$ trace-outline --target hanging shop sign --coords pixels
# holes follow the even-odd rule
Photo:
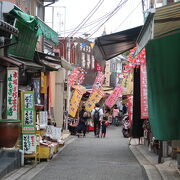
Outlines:
[[[23,150],[25,154],[33,154],[31,153],[36,152],[36,135],[34,134],[23,134],[22,136],[22,140]]]
[[[16,68],[7,68],[7,119],[13,120],[17,120],[18,118],[18,69]]]
[[[78,109],[81,99],[83,95],[84,91],[80,90],[81,89],[77,89],[75,90],[70,102],[69,112],[69,116],[70,115],[73,117],[77,116],[76,115],[76,113]]]
[[[93,93],[91,95],[88,100],[85,104],[86,109],[89,113],[90,112],[94,109],[96,103],[98,103],[104,95],[104,92],[103,91],[99,89],[95,89]]]
[[[122,94],[122,89],[121,85],[117,85],[114,90],[108,98],[106,99],[105,104],[107,106],[110,108],[112,108],[118,99]]]
[[[147,74],[146,67],[146,63],[142,64],[141,63],[140,70],[140,86],[141,92],[140,90],[141,94],[141,119],[147,119],[148,117],[148,101],[147,86]]]
[[[30,91],[23,91],[25,92],[21,92],[21,108],[22,114],[21,112],[22,116],[22,132],[25,133],[34,133],[35,131],[35,114],[34,97],[34,92]]]

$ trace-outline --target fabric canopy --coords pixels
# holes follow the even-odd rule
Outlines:
[[[123,31],[116,33],[99,37],[95,40],[94,53],[95,58],[99,61],[106,60],[108,60],[118,55],[131,49],[136,46],[136,40],[139,34],[142,27],[143,26],[139,26],[137,27]]]
[[[172,35],[155,40],[151,40],[146,47],[147,68],[148,90],[148,95],[149,117],[151,126],[153,134],[157,139],[162,140],[180,140],[180,125],[179,114],[180,110],[179,106],[180,102],[180,80],[179,76],[180,58],[179,44],[180,40],[180,33]]]
[[[41,20],[37,17],[31,16],[19,10],[15,9],[14,9],[10,11],[10,14],[15,17],[20,21],[27,25],[32,31],[36,31],[37,35],[43,35],[46,39],[51,41],[55,44],[58,45],[58,34],[52,29]]]
[[[164,37],[171,34],[180,33],[180,2],[176,2],[178,3],[173,3],[156,9],[152,9],[147,18],[145,24],[142,29],[139,36],[138,35],[137,41],[138,45],[136,54],[138,54],[145,46],[148,42],[149,40]]]

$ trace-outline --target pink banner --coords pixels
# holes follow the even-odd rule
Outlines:
[[[128,99],[128,114],[130,125],[131,126],[132,126],[132,122],[133,112],[133,96],[129,96]]]
[[[147,88],[147,74],[146,67],[146,63],[142,64],[141,63],[140,70],[140,81],[141,97],[141,119],[147,119],[148,117],[148,103]]]
[[[121,94],[122,96],[122,89],[121,85],[117,85],[114,90],[108,98],[106,99],[105,104],[107,106],[110,108],[112,108],[114,104],[115,104],[117,100],[120,96]]]
[[[102,85],[104,81],[104,74],[102,72],[98,72],[97,76],[96,77],[95,81],[93,85],[93,89],[99,89]]]

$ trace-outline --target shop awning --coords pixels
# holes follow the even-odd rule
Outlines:
[[[152,9],[149,14],[143,27],[137,39],[138,46],[137,49],[137,54],[143,49],[148,42],[148,41],[152,39],[156,39],[180,32],[180,2],[176,2],[178,3],[173,3],[156,9]]]
[[[53,70],[57,70],[61,67],[60,66],[66,69],[67,70],[73,71],[71,70],[73,70],[73,66],[68,62],[64,59],[60,58],[62,57],[56,56],[55,56],[47,54],[40,52],[36,52],[36,57],[39,62],[40,60],[40,63],[42,63],[47,66],[49,66],[49,68],[54,68],[51,70],[55,69]]]
[[[15,65],[18,63],[22,64],[18,67],[24,68],[22,69],[26,70],[34,71],[39,70],[43,70],[44,68],[44,67],[40,65],[33,61],[28,61],[23,59],[15,58],[17,57],[8,56],[8,58],[10,58],[13,62],[14,66]]]
[[[136,40],[142,28],[142,26],[139,26],[137,27],[123,31],[116,33],[99,37],[95,40],[94,52],[95,58],[96,59],[99,61],[106,60],[108,60],[118,55],[131,49],[136,46]]]
[[[2,56],[0,54],[0,61],[3,65],[7,66],[12,65],[18,66],[19,67],[23,65],[22,63],[14,60],[8,57]]]
[[[28,25],[28,27],[34,31],[35,30],[37,30],[37,35],[42,35],[48,40],[52,42],[57,45],[58,45],[58,34],[51,28],[47,25],[40,19],[37,17],[31,16],[18,9],[14,9],[10,11],[10,14],[14,17],[18,19],[20,21]]]
[[[7,23],[2,20],[0,20],[0,36],[2,36],[7,33],[14,34],[12,35],[18,36],[19,31],[18,30],[18,29]]]

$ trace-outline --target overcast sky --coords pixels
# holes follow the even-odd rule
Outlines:
[[[71,36],[70,32],[76,28],[87,16],[96,6],[98,2],[103,2],[99,8],[94,14],[86,23],[84,26],[88,26],[85,28],[81,27],[77,33],[73,34],[73,36],[80,37],[85,37],[82,35],[86,33],[90,36],[94,38],[102,35],[104,29],[106,29],[107,34],[108,34],[120,31],[141,25],[143,24],[142,4],[141,3],[142,0],[100,0],[60,0],[54,4],[54,17],[52,17],[52,9],[51,7],[46,10],[46,20],[45,20],[48,25],[52,27],[52,19],[54,19],[53,28],[62,36]],[[101,24],[106,20],[101,18],[108,13],[112,12],[112,10],[116,8],[119,3],[124,1],[128,1],[120,8],[119,8],[118,12],[111,17],[104,25]],[[90,26],[93,21],[97,22]],[[103,25],[100,28],[99,25]]]

